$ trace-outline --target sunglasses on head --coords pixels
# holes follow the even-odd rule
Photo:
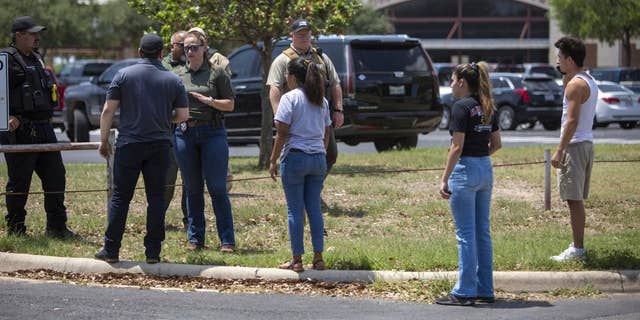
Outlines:
[[[202,47],[202,45],[186,45],[188,46],[184,46],[184,48],[185,52],[194,51],[196,51]]]

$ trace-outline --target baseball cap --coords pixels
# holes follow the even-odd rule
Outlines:
[[[148,33],[143,36],[140,41],[140,48],[144,54],[153,54],[157,53],[161,51],[163,47],[163,42],[161,37],[154,33]]]
[[[207,35],[206,34],[202,28],[198,27],[192,27],[192,28],[188,30],[188,33],[196,32],[200,34],[206,39],[208,39]]]
[[[297,32],[304,29],[311,29],[311,25],[309,21],[305,19],[298,19],[293,22],[290,27],[290,32],[293,33]]]
[[[45,26],[36,25],[33,19],[29,16],[23,16],[15,19],[13,22],[11,31],[12,33],[24,31],[31,32],[39,32],[43,30],[47,30]]]

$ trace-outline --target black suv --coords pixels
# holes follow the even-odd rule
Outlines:
[[[426,134],[437,128],[442,115],[442,106],[439,99],[438,82],[429,57],[418,40],[402,35],[349,35],[345,36],[320,36],[315,45],[330,57],[341,80],[345,121],[344,125],[335,131],[337,139],[350,145],[373,141],[378,151],[412,148],[417,145],[418,133]],[[258,52],[248,45],[241,47],[229,55],[233,86],[236,94],[236,103],[234,112],[225,115],[227,131],[230,143],[258,143],[261,125],[260,93],[262,85],[261,62]],[[275,44],[273,52],[274,58],[289,46],[290,41],[282,40]]]
[[[490,78],[492,83],[495,100],[499,118],[499,125],[502,130],[512,130],[522,123],[531,123],[535,124],[536,120],[542,123],[543,127],[547,130],[555,130],[561,127],[562,103],[562,87],[555,82],[554,79],[544,74],[536,74],[490,73]]]

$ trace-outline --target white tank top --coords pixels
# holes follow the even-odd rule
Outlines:
[[[583,73],[579,73],[574,76],[585,81],[588,85],[590,93],[589,94],[589,98],[580,106],[578,124],[576,131],[569,143],[575,143],[583,141],[593,141],[593,133],[592,129],[597,101],[598,91],[597,86],[593,78]],[[563,98],[563,108],[561,122],[561,137],[564,130],[565,123],[567,119],[568,105],[566,94]]]

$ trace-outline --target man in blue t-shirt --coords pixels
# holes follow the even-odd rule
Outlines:
[[[108,211],[108,223],[104,240],[104,247],[94,258],[111,263],[119,262],[119,251],[125,227],[128,210],[140,172],[142,172],[148,204],[147,209],[147,233],[144,239],[146,263],[157,263],[160,259],[161,244],[165,236],[164,226],[166,209],[164,195],[166,188],[166,174],[169,164],[169,154],[171,146],[170,131],[172,122],[177,123],[186,121],[188,117],[187,98],[185,89],[179,77],[164,68],[161,63],[163,41],[157,34],[146,34],[141,38],[139,51],[140,61],[136,64],[122,69],[118,72],[107,90],[106,99],[100,122],[101,142],[99,153],[107,159],[112,152],[108,137],[115,111],[120,109],[120,120],[114,158],[114,188]]]

